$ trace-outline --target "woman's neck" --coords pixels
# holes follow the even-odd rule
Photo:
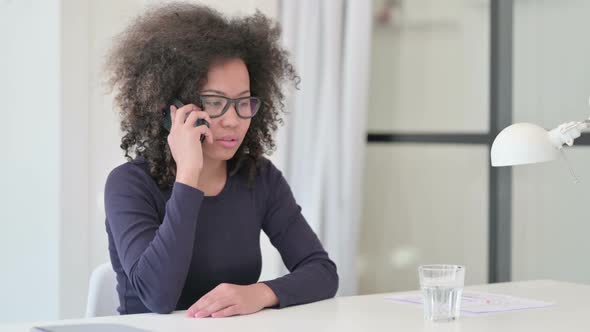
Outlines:
[[[227,162],[222,160],[212,160],[204,157],[203,164],[203,168],[201,171],[199,178],[199,188],[204,192],[206,196],[214,196],[220,193],[224,186],[226,181],[227,173]]]

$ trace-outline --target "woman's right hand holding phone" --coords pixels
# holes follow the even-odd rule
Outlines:
[[[203,111],[193,104],[189,104],[178,109],[174,106],[171,106],[171,129],[167,139],[172,155],[176,163],[176,181],[188,185],[197,189],[200,174],[203,167],[203,158],[202,145],[200,139],[202,135],[206,135],[206,142],[213,143],[213,138],[211,130],[205,125],[194,126],[198,119],[204,119],[210,123],[211,121],[209,114]]]

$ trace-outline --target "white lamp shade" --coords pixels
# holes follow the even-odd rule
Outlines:
[[[501,131],[495,139],[491,148],[491,160],[492,166],[506,166],[545,162],[557,159],[559,156],[559,151],[552,142],[548,131],[541,127],[530,123],[518,123],[510,126]]]

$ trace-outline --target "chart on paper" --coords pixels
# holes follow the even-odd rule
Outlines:
[[[466,316],[488,314],[511,311],[531,309],[548,307],[553,303],[522,298],[500,294],[496,294],[484,292],[470,291],[464,291],[461,302],[461,314]],[[423,301],[421,293],[416,292],[397,294],[387,296],[385,300],[393,302],[422,305]]]

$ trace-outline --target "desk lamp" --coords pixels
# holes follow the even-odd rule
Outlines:
[[[578,138],[583,130],[590,127],[590,118],[583,121],[577,121],[565,123],[549,131],[537,125],[529,123],[516,123],[504,129],[498,134],[493,143],[491,149],[491,164],[496,167],[528,164],[545,162],[557,159],[560,155],[560,151],[565,144],[572,147],[574,139]]]
[[[501,131],[497,136],[492,144],[491,151],[491,164],[496,167],[528,164],[545,162],[554,160],[558,158],[564,145],[572,146],[574,140],[580,136],[582,131],[590,127],[590,118],[583,121],[577,121],[564,123],[549,131],[537,125],[529,123],[517,123],[509,126]]]

